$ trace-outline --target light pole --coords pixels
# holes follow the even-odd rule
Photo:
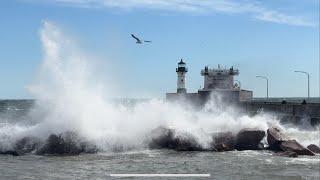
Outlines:
[[[267,93],[267,101],[269,97],[268,93],[269,95],[268,88],[269,90],[268,86],[269,82],[268,84],[268,78],[264,76],[257,76],[255,77],[265,79],[267,84],[266,83],[267,87],[266,86]]]
[[[310,97],[310,80],[309,82],[310,77],[309,73],[308,73],[304,71],[294,71],[294,72],[306,74],[307,75],[308,85],[308,101]]]

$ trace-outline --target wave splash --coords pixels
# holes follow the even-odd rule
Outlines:
[[[34,123],[29,125],[14,124],[10,123],[0,126],[0,150],[9,150],[13,148],[18,140],[24,137],[35,137],[43,142],[52,134],[59,134],[67,132],[73,132],[84,141],[93,144],[100,150],[107,151],[112,151],[116,149],[126,150],[135,149],[145,149],[149,133],[154,129],[160,126],[174,129],[179,133],[187,132],[193,135],[202,146],[207,147],[211,140],[210,133],[231,131],[237,132],[244,128],[253,128],[265,130],[271,126],[277,126],[286,129],[275,117],[267,114],[261,113],[253,117],[237,113],[233,107],[222,108],[218,105],[220,100],[214,97],[202,110],[196,110],[186,104],[172,103],[157,99],[153,99],[136,103],[133,107],[125,104],[116,104],[111,100],[107,98],[109,92],[104,83],[98,82],[89,63],[88,58],[76,47],[74,42],[69,38],[56,26],[52,22],[45,21],[40,32],[44,53],[44,59],[37,79],[29,87],[30,92],[37,101],[29,116]],[[319,145],[317,131],[301,130],[294,128],[290,128],[286,131],[302,143],[313,143]]]

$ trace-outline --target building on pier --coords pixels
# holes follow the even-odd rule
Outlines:
[[[177,76],[177,93],[167,93],[166,96],[167,100],[178,100],[183,99],[188,101],[195,102],[200,104],[204,104],[210,98],[213,93],[219,96],[223,102],[230,102],[230,103],[243,101],[247,101],[251,100],[253,95],[252,91],[245,90],[241,89],[240,81],[235,82],[234,77],[239,75],[239,70],[233,67],[229,68],[221,68],[220,64],[217,68],[210,68],[206,66],[202,69],[200,73],[204,78],[204,83],[203,88],[201,88],[195,93],[188,93],[185,85],[186,81],[186,74],[188,71],[185,61],[184,63],[182,59],[178,64],[178,68],[176,68]]]

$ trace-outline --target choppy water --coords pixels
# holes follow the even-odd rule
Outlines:
[[[320,179],[320,156],[300,156],[294,159],[276,156],[266,151],[252,151],[213,153],[215,152],[177,152],[165,150],[148,150],[145,143],[151,130],[160,126],[171,128],[179,132],[186,132],[192,135],[201,146],[205,147],[212,140],[211,133],[231,131],[235,133],[244,128],[254,128],[265,130],[271,126],[277,126],[285,131],[291,137],[295,139],[305,146],[311,144],[320,145],[319,127],[296,127],[281,124],[276,117],[262,112],[252,117],[238,112],[235,108],[219,106],[224,103],[219,98],[213,99],[201,110],[196,110],[185,103],[176,104],[157,99],[138,101],[129,101],[125,100],[115,103],[107,99],[112,96],[111,87],[115,84],[113,79],[100,82],[95,70],[91,68],[90,63],[94,59],[88,57],[76,47],[74,42],[56,26],[45,20],[40,32],[44,55],[39,74],[32,84],[28,85],[28,90],[36,101],[20,100],[8,100],[0,101],[0,151],[11,150],[19,139],[30,136],[45,141],[52,132],[57,134],[72,131],[80,138],[95,145],[100,151],[96,154],[83,154],[75,156],[42,156],[31,153],[21,156],[0,155],[0,179],[111,179],[109,173],[184,173],[210,173],[212,177],[200,179]],[[110,71],[106,77],[115,77]]]
[[[126,173],[154,173],[193,173],[197,174],[201,173],[210,174],[210,178],[196,178],[199,179],[319,179],[320,175],[319,156],[315,157],[308,157],[290,158],[274,156],[267,152],[248,151],[215,153],[211,152],[181,152],[152,150],[154,151],[145,150],[147,151],[120,153],[101,153],[90,155],[86,154],[77,156],[68,156],[64,157],[50,156],[41,156],[29,155],[17,157],[7,156],[0,156],[0,169],[1,179],[112,179],[109,174]],[[176,179],[174,178],[162,178],[163,179]],[[126,178],[130,180],[136,178]],[[162,179],[160,178],[153,178],[154,179]]]
[[[314,157],[306,156],[301,156],[297,158],[290,158],[274,156],[269,151],[253,151],[213,152],[178,152],[166,150],[133,150],[122,152],[100,152],[96,154],[83,154],[76,156],[41,156],[30,154],[22,156],[0,155],[0,179],[150,179],[150,177],[146,178],[122,178],[110,177],[110,174],[122,174],[131,173],[135,174],[144,173],[149,174],[168,173],[173,174],[178,173],[187,174],[191,173],[200,174],[210,174],[209,178],[205,177],[199,178],[182,178],[185,179],[320,179],[320,154]],[[6,119],[7,123],[15,124],[19,121],[25,121],[29,110],[33,107],[33,101],[0,101],[1,107],[0,119]],[[162,178],[159,177],[151,179],[179,179],[177,178]],[[17,120],[10,122],[12,118]]]

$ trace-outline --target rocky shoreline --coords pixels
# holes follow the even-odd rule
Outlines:
[[[270,151],[274,156],[297,157],[300,155],[314,156],[316,154],[320,154],[320,149],[317,145],[311,144],[309,146],[305,147],[295,140],[290,138],[278,128],[274,127],[267,129],[267,131],[256,129],[243,129],[237,133],[227,132],[211,133],[211,144],[207,147],[203,147],[196,138],[192,134],[178,132],[173,129],[163,127],[159,127],[151,131],[147,144],[149,149],[166,149],[178,151],[201,151],[224,152],[224,151],[263,150]],[[15,144],[12,149],[6,150],[0,150],[0,154],[17,156],[32,153],[38,155],[78,155],[82,153],[97,153],[99,150],[96,145],[81,139],[76,133],[69,132],[58,134],[51,134],[45,141],[41,141],[39,138],[33,137],[25,137],[15,142]],[[263,144],[262,141],[266,137],[268,145]]]
[[[88,142],[82,140],[76,133],[70,132],[67,132],[59,134],[52,134],[44,141],[36,137],[25,137],[17,141],[14,146],[11,150],[0,151],[0,155],[8,154],[9,155],[18,156],[26,154],[31,153],[38,155],[78,155],[82,153],[94,153],[98,152],[98,148],[94,145]]]
[[[312,144],[307,147],[302,146],[300,143],[293,139],[291,139],[282,132],[281,132],[279,128],[273,127],[268,129],[266,134],[264,130],[252,129],[243,129],[236,134],[234,134],[231,132],[224,132],[216,133],[212,134],[212,141],[209,147],[204,148],[197,142],[193,136],[189,134],[179,135],[176,134],[175,130],[161,127],[160,127],[152,131],[152,136],[151,140],[149,144],[149,148],[154,149],[164,148],[165,149],[170,149],[178,151],[213,151],[217,152],[230,151],[238,150],[236,151],[249,150],[267,150],[273,153],[273,155],[291,157],[297,157],[300,155],[304,155],[313,156],[320,153],[320,148],[316,145]],[[266,135],[268,144],[266,148],[261,141]]]

